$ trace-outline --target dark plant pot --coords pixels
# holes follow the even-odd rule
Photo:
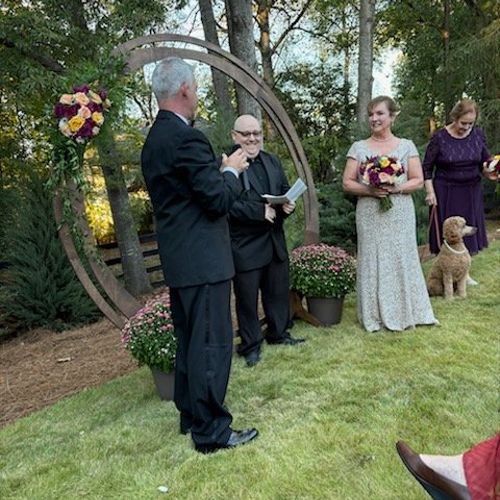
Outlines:
[[[161,400],[172,401],[174,397],[174,371],[166,373],[156,368],[151,367],[152,376],[159,396]]]
[[[320,298],[306,297],[309,312],[315,317],[324,325],[329,325],[338,324],[341,320],[344,297],[338,298]]]

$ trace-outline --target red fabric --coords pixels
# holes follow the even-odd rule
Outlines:
[[[481,442],[463,455],[463,463],[467,485],[473,500],[500,500],[500,434],[497,435],[485,441]]]

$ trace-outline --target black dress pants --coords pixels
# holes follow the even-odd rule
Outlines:
[[[178,341],[175,368],[175,382],[174,401],[181,414],[181,429],[191,427],[191,436],[196,445],[222,445],[227,443],[231,432],[230,425],[233,418],[223,404],[228,384],[233,344],[233,334],[230,309],[230,280],[218,283],[182,288],[171,288],[170,293],[172,317]]]
[[[262,302],[267,324],[266,340],[277,341],[287,336],[286,330],[289,324],[289,267],[287,258],[283,261],[273,258],[272,262],[261,268],[244,272],[236,273],[234,280],[234,289],[239,329],[239,334],[241,341],[237,349],[238,354],[245,356],[254,351],[259,350],[263,339],[258,314],[258,294],[260,288]]]

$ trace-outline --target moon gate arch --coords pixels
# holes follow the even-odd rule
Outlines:
[[[316,243],[319,239],[319,222],[318,203],[312,175],[298,135],[285,109],[265,81],[244,63],[233,55],[213,44],[200,39],[182,35],[165,33],[140,37],[124,43],[114,49],[113,54],[122,56],[126,64],[125,71],[129,73],[169,56],[175,56],[204,63],[220,71],[237,82],[257,100],[276,128],[286,145],[299,176],[303,178],[308,188],[304,195],[304,215],[305,219],[304,236],[304,243]],[[84,252],[88,265],[84,266],[79,256],[69,228],[63,223],[63,204],[61,194],[57,192],[53,202],[56,219],[61,226],[60,233],[64,248],[77,275],[86,290],[104,315],[118,327],[122,328],[128,318],[132,316],[142,305],[123,286],[106,266],[99,262],[92,252]],[[67,185],[73,194],[72,209],[78,215],[83,215],[83,200],[70,181]],[[84,217],[78,217],[77,220],[84,238],[86,248],[93,247],[92,235]],[[207,51],[176,47],[151,45],[164,42],[181,43],[198,46]],[[89,267],[101,288],[96,287],[87,270]]]

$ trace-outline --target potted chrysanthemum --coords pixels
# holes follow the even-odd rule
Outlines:
[[[166,400],[173,400],[173,387],[175,358],[177,346],[177,341],[174,331],[174,327],[171,315],[169,295],[167,291],[148,300],[144,306],[128,320],[123,329],[121,339],[125,347],[137,361],[141,365],[147,365],[151,370],[160,398]]]
[[[309,312],[325,325],[340,323],[344,296],[355,289],[356,269],[355,259],[344,250],[340,248],[324,244],[312,244],[299,247],[292,251],[290,260],[291,278],[291,288],[306,298]]]

